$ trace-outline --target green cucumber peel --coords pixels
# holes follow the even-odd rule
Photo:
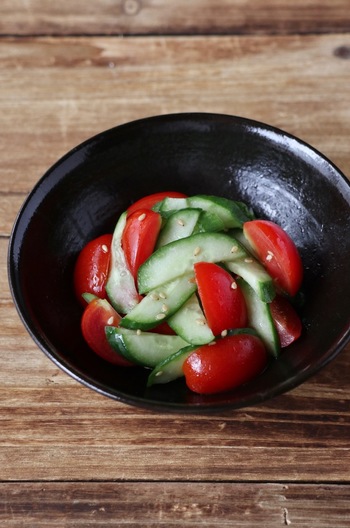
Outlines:
[[[184,376],[183,371],[183,365],[186,360],[192,352],[198,348],[198,347],[190,345],[179,350],[155,366],[148,378],[147,387],[150,387],[155,384],[164,384]]]
[[[158,333],[135,331],[118,327],[107,326],[105,329],[107,339],[111,347],[127,359],[137,365],[145,367],[153,368],[159,363],[164,360],[175,352],[183,348],[188,345],[181,337],[174,335],[156,334]]]
[[[143,294],[183,275],[193,273],[194,264],[201,261],[210,262],[224,262],[245,257],[246,252],[242,246],[233,238],[223,233],[199,233],[170,243],[156,250],[140,267],[138,271],[138,285],[140,294]]]

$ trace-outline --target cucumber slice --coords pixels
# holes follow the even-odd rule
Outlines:
[[[127,265],[124,253],[121,244],[121,238],[126,222],[127,213],[125,211],[120,217],[116,225],[113,235],[111,247],[111,261],[109,274],[106,285],[106,289],[110,302],[117,312],[124,314],[128,313],[139,301],[139,296],[137,292],[134,279]]]
[[[189,299],[173,316],[168,319],[169,326],[179,335],[189,343],[193,345],[199,345],[206,344],[214,340],[216,338],[208,325],[201,307],[196,295],[194,293]]]
[[[183,239],[172,242],[158,249],[140,266],[138,274],[138,287],[141,294],[148,292],[180,276],[193,272],[193,266],[195,262],[203,261],[210,262],[224,262],[245,257],[246,253],[244,249],[234,238],[222,233],[199,233]]]
[[[186,360],[189,356],[197,347],[190,345],[179,350],[158,364],[152,371],[148,378],[147,387],[149,387],[155,384],[164,384],[174,380],[183,376],[183,365]]]
[[[171,242],[190,236],[198,222],[198,220],[201,215],[201,209],[188,208],[186,209],[181,209],[172,213],[167,220],[159,235],[157,243],[157,248],[161,247]]]
[[[244,234],[243,230],[238,228],[229,231],[230,236],[237,239],[241,244],[249,253],[255,257],[257,257],[256,256],[252,247],[247,239]]]
[[[247,253],[247,256],[230,262],[226,262],[225,264],[228,270],[242,277],[245,281],[249,283],[259,297],[264,302],[271,302],[275,296],[276,291],[273,280],[263,266],[253,257]]]
[[[213,212],[218,215],[223,222],[226,229],[231,228],[242,227],[244,222],[252,220],[254,216],[244,203],[232,200],[226,198],[207,195],[199,195],[187,198],[188,206],[193,207],[200,208],[206,211]]]
[[[162,217],[166,218],[176,211],[181,209],[185,209],[189,207],[188,203],[187,198],[172,198],[168,197],[154,206],[153,210],[160,213]]]
[[[188,274],[161,285],[160,289],[154,289],[145,296],[120,322],[120,326],[132,329],[148,330],[153,328],[172,315],[189,299],[197,288],[193,274]]]
[[[242,290],[246,302],[248,314],[248,320],[249,326],[255,330],[265,345],[267,350],[273,357],[277,358],[280,352],[280,343],[278,335],[271,313],[269,304],[262,301],[261,300],[250,285],[240,277],[237,281]]]
[[[188,345],[182,338],[178,336],[166,335],[154,333],[145,333],[136,331],[132,331],[117,327],[107,326],[105,330],[108,342],[117,352],[133,363],[143,366],[153,368],[172,354]]]
[[[202,211],[202,212],[199,218],[196,226],[193,233],[206,232],[217,232],[225,230],[225,225],[221,218],[214,212],[210,211]]]

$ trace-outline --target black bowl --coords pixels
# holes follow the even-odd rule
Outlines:
[[[77,380],[100,393],[119,401],[156,410],[206,412],[256,404],[293,388],[311,376],[338,354],[350,339],[350,276],[348,266],[350,254],[350,183],[332,163],[310,146],[283,131],[251,120],[223,115],[201,114],[175,114],[144,119],[126,124],[101,133],[75,148],[60,160],[42,177],[25,202],[14,225],[9,247],[9,280],[14,301],[25,326],[39,347],[61,368]],[[91,239],[113,229],[118,215],[134,201],[144,195],[163,190],[175,190],[190,194],[213,194],[243,201],[251,205],[258,216],[275,221],[287,230],[300,250],[305,269],[304,289],[306,302],[300,311],[304,324],[303,336],[281,354],[259,378],[232,392],[211,396],[198,396],[188,391],[183,380],[146,389],[147,372],[140,368],[123,369],[111,366],[91,352],[83,341],[80,329],[81,309],[74,296],[72,285],[73,267],[79,251]]]

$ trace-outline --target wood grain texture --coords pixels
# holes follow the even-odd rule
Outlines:
[[[350,24],[349,4],[347,0],[336,0],[324,2],[317,0],[293,0],[268,0],[263,2],[254,0],[176,0],[101,0],[90,2],[83,0],[64,0],[54,3],[50,0],[2,0],[0,10],[0,34],[26,35],[109,34],[184,34],[271,33],[319,33],[348,31]]]
[[[69,526],[79,527],[126,526],[136,528],[154,527],[158,526],[192,528],[198,526],[212,527],[223,526],[238,526],[242,528],[257,526],[268,526],[272,528],[287,526],[302,528],[348,528],[349,524],[350,508],[349,504],[350,492],[348,487],[340,485],[295,485],[267,484],[195,483],[179,485],[175,483],[46,483],[0,484],[0,523],[7,528],[27,526],[61,528]]]
[[[8,234],[17,206],[49,166],[68,150],[87,138],[103,130],[127,121],[156,114],[191,111],[202,111],[235,114],[270,123],[300,137],[320,150],[342,169],[345,174],[350,175],[350,161],[348,143],[350,135],[350,61],[338,56],[337,51],[348,44],[347,35],[328,35],[324,36],[185,37],[167,38],[160,37],[118,38],[56,38],[1,39],[0,44],[0,109],[2,120],[0,139],[1,175],[1,231]]]
[[[34,344],[16,315],[10,301],[0,303],[0,424],[0,481],[100,480],[179,481],[231,481],[320,482],[349,482],[350,453],[348,443],[350,435],[350,392],[348,380],[343,374],[350,369],[350,346],[316,376],[296,389],[263,405],[206,417],[198,417],[152,413],[109,400],[82,386],[58,369]]]
[[[102,0],[96,1],[1,0],[0,11],[0,45],[0,279],[0,526],[11,527],[126,526],[133,527],[254,526],[320,528],[348,528],[350,521],[350,384],[350,346],[316,376],[292,391],[256,407],[199,417],[152,413],[109,400],[83,386],[56,367],[37,347],[23,326],[11,299],[6,271],[8,238],[18,210],[35,183],[60,156],[87,138],[103,130],[134,119],[173,112],[202,111],[235,114],[270,123],[304,139],[329,157],[350,178],[350,53],[348,0],[321,1],[253,0],[180,0],[176,2],[156,0]]]

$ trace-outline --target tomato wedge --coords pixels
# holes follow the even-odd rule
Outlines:
[[[271,314],[274,321],[280,339],[281,347],[286,347],[300,337],[302,330],[302,323],[297,313],[294,308],[286,298],[278,294],[270,304]]]
[[[253,220],[245,223],[243,227],[244,234],[255,252],[258,258],[263,264],[280,289],[291,296],[294,296],[300,288],[303,276],[303,270],[301,258],[297,249],[294,243],[285,230],[275,223],[267,220]]]
[[[140,209],[131,214],[127,219],[127,221],[122,236],[122,245],[127,263],[132,274],[136,278],[139,266],[152,254],[161,228],[162,219],[160,214],[148,209]]]
[[[183,370],[187,386],[193,391],[200,394],[211,394],[228,391],[249,381],[261,373],[267,364],[268,358],[265,348],[261,340],[256,336],[242,333],[228,336],[218,340],[214,345],[205,345],[200,347],[191,354],[184,363]]]
[[[236,328],[244,328],[247,324],[247,310],[244,296],[239,286],[231,274],[216,264],[207,262],[199,262],[194,265],[195,277],[197,284],[198,292],[206,319],[211,330],[216,336],[220,335],[223,331]]]
[[[105,360],[116,365],[123,366],[131,366],[132,364],[112,349],[107,340],[105,333],[105,326],[118,326],[121,317],[105,299],[94,298],[87,306],[84,311],[81,322],[81,328],[83,336],[89,346],[94,352]]]
[[[129,215],[140,209],[152,209],[155,204],[159,202],[168,197],[171,198],[186,198],[187,196],[182,193],[174,191],[170,191],[164,192],[165,191],[156,193],[143,197],[134,203],[127,209]]]
[[[75,265],[74,274],[74,285],[75,293],[79,301],[85,307],[87,303],[82,296],[83,293],[90,293],[100,298],[107,298],[105,287],[108,276],[110,257],[110,251],[112,239],[112,234],[105,234],[93,240],[86,244],[79,254]]]

